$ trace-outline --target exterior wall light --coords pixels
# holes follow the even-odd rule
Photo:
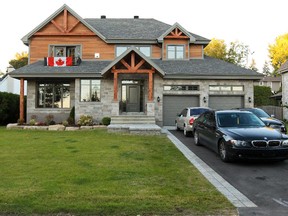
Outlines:
[[[252,101],[251,97],[248,97],[248,102],[251,103]]]
[[[203,97],[203,102],[206,103],[207,101],[206,97]]]
[[[160,97],[158,95],[157,100],[158,104],[160,101]]]

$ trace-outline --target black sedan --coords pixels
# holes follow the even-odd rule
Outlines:
[[[241,108],[240,110],[250,111],[251,112],[258,116],[267,126],[274,128],[286,134],[287,133],[287,129],[286,128],[285,123],[278,119],[274,118],[274,116],[271,116],[263,110],[259,108]]]
[[[264,159],[283,160],[288,159],[288,136],[272,128],[268,127],[254,114],[248,111],[230,110],[215,111],[211,110],[200,115],[194,122],[194,141],[196,145],[204,145],[219,153],[221,160],[227,162],[237,159]]]

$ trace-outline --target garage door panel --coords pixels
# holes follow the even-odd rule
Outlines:
[[[239,108],[243,108],[244,106],[244,97],[242,96],[216,96],[212,95],[214,96],[209,96],[209,107],[213,109],[228,109]]]
[[[199,96],[192,96],[172,95],[167,96],[169,95],[163,97],[163,125],[166,126],[171,126],[175,125],[175,121],[177,114],[178,114],[186,107],[195,107],[199,106]]]

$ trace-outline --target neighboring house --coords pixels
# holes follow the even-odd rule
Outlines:
[[[0,79],[0,92],[6,92],[15,94],[19,94],[20,92],[20,81],[17,79],[11,77],[9,73],[15,69],[13,67],[9,67],[8,69],[7,67],[7,73],[1,78]],[[28,94],[27,93],[26,86],[27,86],[27,82],[25,80],[24,85],[25,85],[24,90],[24,95]]]
[[[130,19],[110,19],[103,16],[99,18],[84,19],[66,5],[65,4],[34,29],[22,38],[23,43],[29,46],[29,65],[13,71],[10,75],[22,81],[28,80],[27,105],[27,122],[34,115],[43,120],[47,114],[53,114],[57,123],[68,118],[71,109],[75,106],[75,113],[76,121],[83,114],[92,115],[95,121],[99,121],[106,116],[112,117],[112,122],[119,117],[132,116],[144,120],[138,116],[150,118],[160,126],[175,125],[176,114],[188,106],[203,106],[217,109],[243,107],[253,107],[253,83],[263,78],[261,74],[217,59],[205,56],[203,50],[210,40],[190,32],[179,24],[169,25],[154,19],[142,19],[137,16]],[[45,66],[54,64],[73,65],[61,67]]]
[[[286,61],[280,68],[278,71],[279,74],[281,74],[282,80],[282,105],[286,107],[283,110],[283,119],[288,119],[288,61]]]
[[[275,94],[276,93],[280,90],[281,90],[282,82],[282,77],[280,76],[266,76],[258,82],[255,82],[255,85],[264,86],[270,87],[272,92]]]

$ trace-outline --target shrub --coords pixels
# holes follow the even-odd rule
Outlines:
[[[106,125],[110,125],[111,119],[110,117],[103,117],[102,120],[102,124],[108,126]]]
[[[81,126],[92,126],[93,124],[93,117],[89,115],[81,115],[79,120],[78,120],[77,124]]]
[[[67,127],[69,125],[68,121],[64,120],[65,121],[62,121],[63,126]]]
[[[31,120],[30,118],[29,125],[35,125],[36,124],[36,120],[32,118]]]
[[[17,122],[17,121],[19,118],[19,95],[5,92],[0,92],[0,125],[5,125],[9,123]]]
[[[55,123],[54,119],[53,121],[54,117],[52,114],[48,114],[45,118],[46,119],[45,123],[48,125],[54,125]]]
[[[68,124],[70,125],[74,125],[75,123],[75,107],[73,106],[71,110],[68,118],[67,119]]]

